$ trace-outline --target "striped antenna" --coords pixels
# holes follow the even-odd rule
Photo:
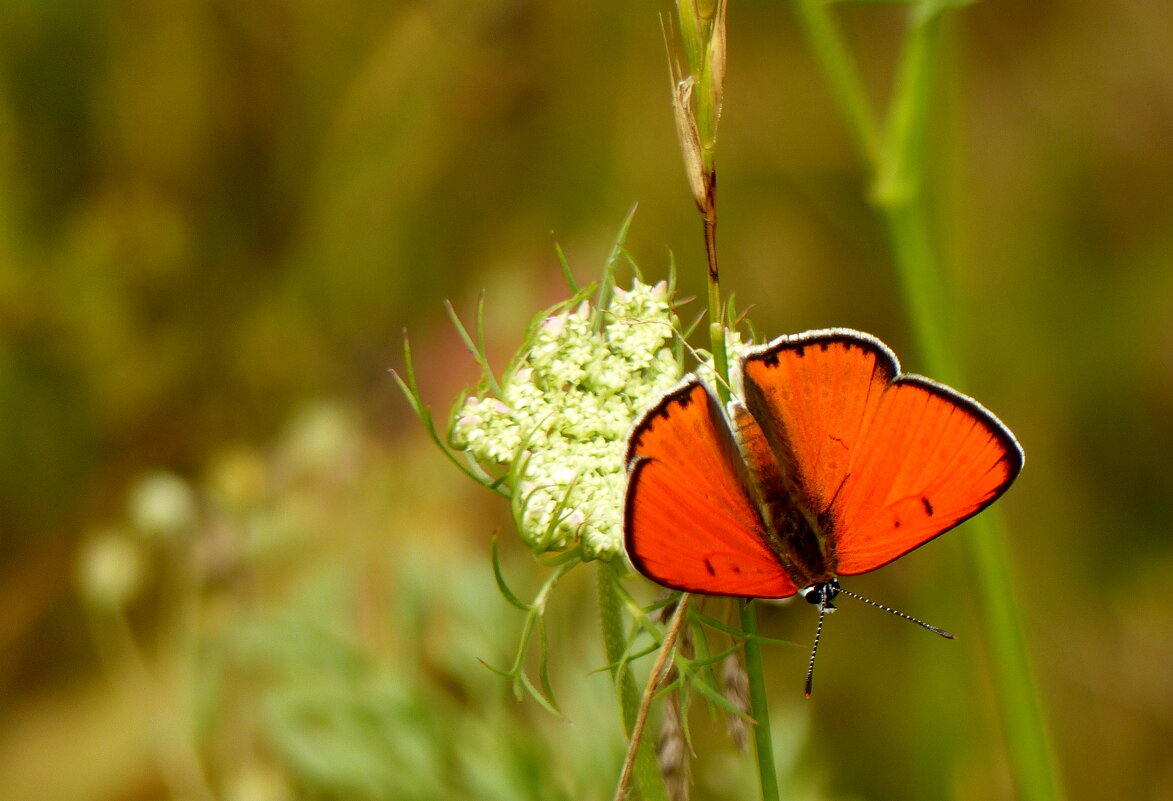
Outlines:
[[[838,591],[843,594],[852,597],[876,608],[892,614],[918,625],[942,637],[949,639],[955,639],[954,635],[942,629],[926,623],[905,613],[879,603],[840,587]]]
[[[808,665],[808,670],[805,685],[805,697],[810,699],[812,692],[814,664],[823,626],[824,620],[828,610],[826,600],[820,602],[819,616],[816,631]],[[831,607],[832,612],[835,607]]]

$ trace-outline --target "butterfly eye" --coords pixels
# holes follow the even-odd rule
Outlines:
[[[836,578],[830,581],[816,583],[799,591],[800,595],[810,604],[822,607],[829,611],[836,608],[833,603],[834,598],[840,593],[841,588]]]

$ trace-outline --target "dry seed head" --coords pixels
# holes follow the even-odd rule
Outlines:
[[[721,677],[722,693],[733,706],[744,714],[748,714],[749,706],[749,688],[747,675],[736,651],[724,659],[721,668]],[[740,750],[745,751],[747,746],[747,728],[745,718],[731,713],[727,718],[727,731]]]
[[[689,753],[682,725],[679,693],[673,692],[665,701],[660,731],[656,744],[657,763],[664,781],[668,796],[671,801],[688,801],[690,794],[690,766]]]
[[[675,82],[673,96],[673,104],[678,137],[682,150],[687,178],[697,206],[703,213],[709,210],[709,193],[700,135],[694,114],[692,96],[694,84],[692,76],[688,76]]]

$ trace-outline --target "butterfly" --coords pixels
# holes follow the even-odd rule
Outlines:
[[[1012,432],[977,401],[927,377],[902,373],[896,355],[875,336],[840,327],[781,337],[746,352],[738,364],[744,395],[722,408],[712,390],[690,375],[636,420],[628,440],[624,528],[627,553],[636,570],[659,584],[692,593],[782,599],[797,594],[828,612],[841,589],[837,578],[873,571],[942,534],[989,506],[1011,485],[1023,466],[1024,454]],[[944,636],[952,635],[912,619]]]

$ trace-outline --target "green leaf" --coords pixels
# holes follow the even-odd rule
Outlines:
[[[405,378],[394,370],[389,371],[408,401],[417,417],[421,422],[430,438],[451,462],[459,469],[471,478],[486,487],[496,491],[499,480],[488,475],[477,465],[473,467],[461,460],[450,446],[439,436],[429,406],[424,403],[418,389],[408,336],[405,330],[404,335]],[[456,413],[455,408],[449,422]]]
[[[494,535],[491,541],[491,551],[493,571],[499,591],[508,602],[520,610],[528,612],[533,610],[532,605],[522,602],[510,589],[505,580],[501,566],[499,556],[498,538]]]
[[[483,344],[475,342],[460,319],[450,301],[445,301],[444,304],[449,317],[465,345],[482,371],[483,378],[496,397],[501,397],[501,390],[494,376],[483,348]],[[478,337],[483,342],[483,310],[484,298],[483,292],[478,301],[477,321]]]
[[[598,289],[597,302],[593,323],[596,331],[600,329],[603,321],[603,311],[610,305],[610,297],[614,288],[616,267],[623,250],[623,246],[638,204],[632,204],[616,235],[604,266],[603,276]]]
[[[577,295],[580,290],[575,280],[566,256],[559,243],[555,242],[555,248],[564,277],[567,281],[568,287],[572,295]]]

